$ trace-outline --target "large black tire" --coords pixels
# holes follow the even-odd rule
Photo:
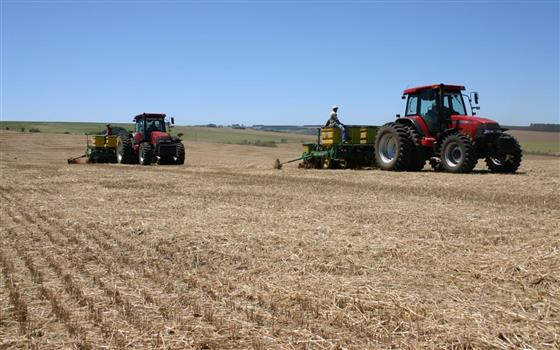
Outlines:
[[[519,167],[521,163],[522,157],[522,151],[520,146],[516,139],[512,136],[508,134],[504,134],[500,136],[499,144],[510,143],[510,147],[513,148],[506,152],[501,152],[498,148],[496,157],[486,157],[486,163],[488,167],[491,172],[502,173],[515,173]]]
[[[404,125],[396,123],[388,123],[380,128],[377,133],[375,141],[375,157],[377,163],[381,170],[400,171],[405,171],[409,169],[413,148],[409,132]]]
[[[404,127],[408,132],[410,136],[412,147],[411,157],[409,161],[408,168],[407,170],[412,171],[421,171],[424,167],[427,159],[426,154],[426,150],[421,144],[421,137],[418,131],[413,127],[406,125]]]
[[[139,145],[138,160],[140,165],[150,165],[152,161],[153,155],[153,150],[151,145],[147,142],[144,142]]]
[[[116,153],[117,162],[123,164],[134,164],[136,159],[132,145],[132,141],[128,135],[119,135],[117,142],[117,148]]]
[[[455,133],[448,136],[443,140],[441,148],[441,162],[444,170],[453,173],[468,173],[472,171],[476,165],[478,158],[471,138],[467,135],[460,133]]]
[[[175,158],[175,164],[179,165],[183,165],[185,161],[185,149],[183,144],[182,143],[178,143],[177,146],[177,154]]]

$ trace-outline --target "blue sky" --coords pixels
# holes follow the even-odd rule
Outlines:
[[[480,93],[481,116],[490,117],[504,124],[524,125],[536,122],[559,123],[559,1],[553,1],[230,1],[2,1],[1,120],[95,121],[126,122],[139,112],[164,112],[175,117],[178,124],[220,123],[271,124],[321,124],[327,119],[331,104],[339,104],[341,120],[348,124],[380,124],[393,119],[396,113],[403,113],[405,103],[400,99],[403,88],[434,83],[460,84]]]

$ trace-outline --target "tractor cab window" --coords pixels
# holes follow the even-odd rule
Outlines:
[[[419,95],[420,100],[419,109],[419,114],[424,117],[428,116],[432,116],[437,117],[436,96],[438,95],[433,91],[425,91]]]
[[[445,92],[443,96],[443,106],[449,110],[450,115],[466,115],[466,112],[462,95],[458,92]]]
[[[138,121],[135,125],[135,131],[141,133],[145,132],[144,131],[144,123],[142,121]]]
[[[419,99],[419,108],[418,115],[422,116],[428,128],[431,133],[435,133],[439,132],[440,127],[440,123],[438,114],[437,103],[437,92],[433,90],[430,90],[422,92],[418,95]]]
[[[409,96],[407,105],[406,114],[408,116],[418,115],[417,114],[418,96]]]
[[[415,95],[409,95],[406,112],[406,116],[419,115],[423,117],[430,116],[437,118],[436,98],[437,94],[435,91],[425,91]]]
[[[146,131],[148,132],[157,131],[161,131],[165,132],[166,131],[165,127],[165,123],[163,119],[152,119],[148,118],[147,120],[146,118]]]

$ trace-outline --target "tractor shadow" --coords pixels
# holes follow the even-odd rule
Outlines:
[[[476,175],[480,176],[487,175],[494,175],[511,176],[522,175],[526,175],[526,172],[520,171],[513,173],[500,173],[492,172],[489,170],[482,170],[476,169],[478,170],[474,170],[469,173],[463,174],[461,175]],[[432,170],[422,170],[422,172],[435,172]]]

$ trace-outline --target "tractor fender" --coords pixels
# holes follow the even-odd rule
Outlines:
[[[143,140],[143,135],[139,132],[134,132],[132,136],[133,142],[133,143],[138,145],[145,140]]]
[[[452,134],[461,132],[461,129],[457,127],[453,128],[450,128],[445,130],[441,133],[439,134],[437,138],[439,142],[449,135]]]
[[[401,124],[406,125],[415,129],[420,135],[420,137],[429,136],[429,132],[427,132],[428,129],[425,123],[422,119],[418,117],[419,118],[399,118],[394,122]]]

